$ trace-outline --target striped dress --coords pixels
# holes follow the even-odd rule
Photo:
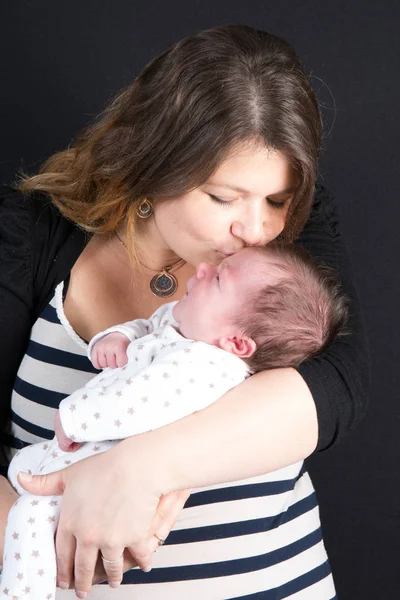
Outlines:
[[[123,599],[157,600],[162,599],[185,600],[262,599],[331,600],[336,597],[329,565],[322,538],[315,491],[302,462],[277,471],[250,479],[199,489],[192,493],[165,544],[154,556],[152,572],[146,574],[135,568],[125,574],[122,587],[111,591],[107,585],[95,585],[88,597],[92,600]],[[18,449],[53,437],[54,414],[61,400],[85,383],[97,373],[86,356],[86,343],[73,331],[63,312],[63,282],[56,288],[54,296],[32,328],[29,346],[19,369],[12,396],[12,426],[8,451],[10,460]],[[59,591],[56,600],[75,598],[74,591]]]

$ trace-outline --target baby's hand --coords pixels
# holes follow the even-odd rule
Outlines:
[[[62,427],[61,420],[60,421],[59,411],[57,411],[55,415],[54,425],[55,433],[60,449],[65,452],[71,452],[76,450],[80,445],[81,443],[75,442],[71,439],[67,437]]]
[[[115,368],[124,366],[128,362],[126,350],[130,343],[129,339],[123,334],[118,332],[109,334],[94,344],[91,355],[91,360],[94,367],[98,369],[103,369],[107,367]]]

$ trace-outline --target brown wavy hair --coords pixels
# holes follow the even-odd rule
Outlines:
[[[36,190],[48,193],[63,215],[87,231],[112,234],[123,224],[127,224],[127,245],[133,251],[137,207],[145,197],[157,203],[167,197],[182,195],[206,182],[230,153],[246,143],[264,146],[283,153],[297,172],[299,184],[295,198],[290,207],[284,233],[285,241],[293,241],[306,222],[312,203],[322,128],[319,107],[311,85],[294,50],[287,42],[264,31],[243,25],[226,25],[198,32],[172,45],[148,63],[131,85],[120,93],[97,119],[80,134],[69,148],[51,156],[34,176],[23,175],[19,187],[25,194]]]

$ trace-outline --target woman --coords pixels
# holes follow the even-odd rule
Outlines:
[[[323,356],[294,369],[271,370],[252,377],[205,410],[163,428],[124,441],[105,454],[95,456],[46,478],[19,479],[32,493],[64,493],[56,541],[59,587],[74,585],[79,598],[87,597],[97,560],[96,581],[106,578],[116,588],[124,570],[137,563],[141,568],[128,572],[115,598],[179,598],[290,597],[328,599],[335,596],[318,524],[315,498],[307,474],[301,469],[285,481],[275,479],[273,472],[331,445],[346,434],[360,417],[368,383],[366,349],[355,296],[337,226],[334,203],[324,189],[314,187],[322,124],[315,96],[292,48],[274,36],[245,26],[225,26],[186,38],[155,58],[71,148],[49,159],[39,175],[24,180],[21,190],[34,193],[28,199],[15,192],[4,192],[1,208],[3,276],[1,297],[3,322],[2,407],[5,418],[11,401],[11,434],[5,438],[9,457],[17,447],[52,437],[53,412],[61,399],[94,375],[85,357],[86,342],[97,332],[116,323],[150,315],[161,303],[181,298],[198,262],[218,264],[223,257],[245,246],[266,244],[279,236],[302,244],[340,272],[346,291],[352,298],[351,337],[333,343]],[[5,479],[2,483],[0,513],[3,524],[14,497]],[[273,495],[288,492],[288,511],[277,516],[273,510]],[[92,598],[107,598],[107,586],[95,586]],[[190,488],[209,488],[192,494],[181,513]],[[153,557],[153,552],[168,535],[167,544]]]

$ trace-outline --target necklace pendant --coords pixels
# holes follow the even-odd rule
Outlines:
[[[150,282],[150,288],[153,294],[159,297],[168,297],[173,295],[178,288],[178,284],[176,279],[173,275],[169,273],[164,270],[153,277]]]

